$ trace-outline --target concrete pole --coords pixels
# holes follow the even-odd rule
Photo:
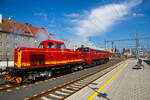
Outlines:
[[[104,39],[105,51],[106,49],[106,39]]]
[[[139,56],[139,41],[138,32],[138,28],[136,28],[136,57],[138,60]]]

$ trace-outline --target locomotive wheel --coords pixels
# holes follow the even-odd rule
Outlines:
[[[48,78],[52,77],[52,71],[49,71],[47,76]]]
[[[81,66],[80,64],[78,67],[79,70],[82,70],[83,68],[82,64]]]
[[[72,67],[71,70],[71,72],[75,72],[74,67]]]
[[[78,66],[75,66],[71,68],[71,72],[74,72],[78,70]]]

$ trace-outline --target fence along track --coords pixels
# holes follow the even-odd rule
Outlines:
[[[119,63],[118,64],[111,67],[107,67],[103,68],[100,70],[93,73],[89,74],[77,79],[65,84],[61,86],[59,86],[53,89],[49,90],[45,92],[40,93],[42,94],[34,95],[34,96],[30,98],[26,98],[26,100],[37,100],[35,99],[42,100],[63,100],[76,92],[85,87],[89,84],[98,79],[112,70],[118,66],[122,64],[121,62]]]

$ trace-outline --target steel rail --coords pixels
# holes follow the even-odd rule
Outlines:
[[[33,85],[39,82],[45,82],[45,80],[41,80],[43,81],[38,81],[33,83],[20,85],[16,84],[18,85],[13,85],[7,86],[5,86],[10,84],[5,83],[7,84],[3,83],[5,84],[0,84],[0,92],[6,91],[12,89],[19,87],[17,88],[21,87],[25,87],[23,86],[29,87],[27,86]],[[113,62],[117,62],[116,61],[112,59],[112,60],[109,61],[109,65],[112,65]],[[49,80],[54,80],[62,77],[60,76],[56,77],[58,78],[53,77],[55,78],[46,79]],[[69,75],[67,74],[65,75],[63,76],[65,77],[67,75]],[[100,70],[104,69],[106,68],[103,68]],[[87,76],[87,75],[88,74],[84,75]],[[96,67],[95,65],[94,67]],[[92,66],[91,68],[93,68]],[[77,72],[79,72],[78,70]],[[76,73],[75,71],[74,73]],[[92,74],[94,74],[93,72]],[[107,66],[107,68],[108,68],[108,67]],[[95,73],[96,73],[96,72],[95,71]]]
[[[57,91],[61,91],[61,90],[70,86],[81,81],[93,76],[94,78],[94,75],[98,74],[98,73],[103,71],[109,68],[112,68],[110,70],[102,74],[96,78],[86,83],[85,81],[85,85],[83,82],[83,86],[80,87],[75,89],[75,90],[67,95],[63,95],[65,96],[63,97],[59,100],[63,100],[68,97],[75,93],[89,84],[98,79],[109,72],[115,68],[120,64],[122,63],[118,63],[117,65],[113,66],[109,67],[111,66],[108,66],[99,70],[89,74],[77,79],[65,84],[61,86],[59,86],[50,90],[46,91],[43,93],[37,95],[30,98],[27,98],[27,100],[35,100],[40,98],[44,96],[46,96],[50,94],[53,94]]]

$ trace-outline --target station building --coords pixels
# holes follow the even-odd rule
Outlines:
[[[47,37],[48,40],[50,37],[50,36],[47,31],[47,30],[43,28],[39,28],[31,25],[31,24],[26,23],[22,23],[6,19],[2,18],[1,17],[0,26],[0,61],[4,61],[8,58],[9,60],[13,60],[14,58],[14,48],[21,47],[19,46],[34,47],[38,47],[40,41],[39,37],[40,38],[43,36]]]

